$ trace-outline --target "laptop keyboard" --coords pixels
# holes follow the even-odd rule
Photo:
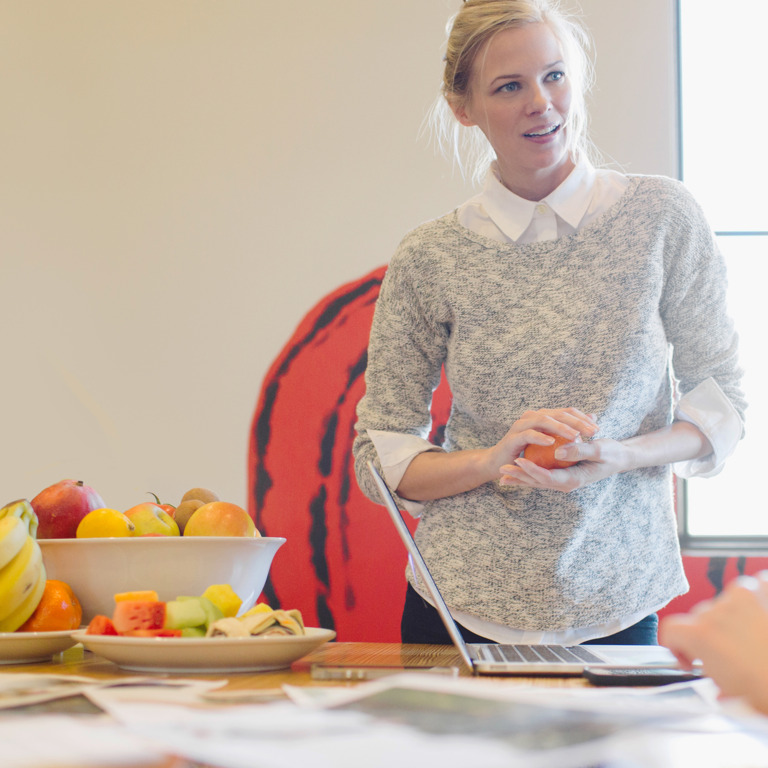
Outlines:
[[[522,662],[545,663],[602,663],[603,660],[582,646],[523,645],[487,644],[473,645],[483,660],[492,661],[517,663]]]

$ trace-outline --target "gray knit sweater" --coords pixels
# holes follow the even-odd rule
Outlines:
[[[443,447],[448,451],[486,447],[498,442],[524,410],[572,406],[597,415],[601,436],[621,440],[671,423],[674,387],[683,394],[712,375],[742,416],[745,405],[739,384],[736,335],[725,311],[725,269],[701,210],[682,185],[664,177],[632,176],[623,197],[595,222],[571,236],[526,245],[502,244],[460,226],[455,212],[421,226],[404,238],[385,275],[371,330],[365,397],[360,401],[354,453],[358,480],[366,495],[379,502],[364,463],[377,457],[365,430],[374,429],[428,436],[430,400],[444,363],[454,400]],[[449,606],[485,619],[523,630],[553,631],[599,625],[660,606],[687,589],[677,541],[670,467],[655,467],[616,475],[567,494],[488,483],[472,491],[426,503],[415,538]]]

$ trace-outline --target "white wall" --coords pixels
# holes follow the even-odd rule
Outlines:
[[[327,0],[323,3],[264,0],[4,0],[0,5],[0,255],[2,384],[0,406],[0,502],[28,496],[67,476],[95,486],[109,506],[125,509],[155,492],[173,504],[189,486],[208,485],[228,500],[245,505],[248,431],[261,381],[269,365],[307,309],[333,288],[386,262],[405,230],[454,206],[472,192],[418,133],[439,85],[445,22],[459,0]],[[673,0],[631,1],[583,0],[582,5],[597,43],[599,88],[594,97],[593,133],[607,156],[630,171],[674,174]]]

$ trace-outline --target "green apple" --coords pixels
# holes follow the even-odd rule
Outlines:
[[[150,502],[143,502],[126,511],[125,515],[135,524],[134,536],[158,535],[176,536],[180,535],[179,527],[171,516],[157,504]]]

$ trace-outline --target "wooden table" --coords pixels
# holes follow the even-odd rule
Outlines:
[[[290,669],[261,672],[219,674],[202,674],[178,673],[181,677],[217,680],[227,679],[229,683],[221,690],[256,691],[276,690],[285,684],[304,686],[352,685],[357,683],[346,681],[314,680],[311,675],[312,664],[334,665],[348,667],[368,667],[455,668],[462,677],[471,676],[454,647],[449,645],[411,645],[380,643],[348,642],[344,643],[333,642],[322,646],[293,664]],[[38,672],[46,674],[66,674],[105,679],[135,676],[140,673],[122,670],[116,665],[84,650],[81,646],[76,646],[52,658],[51,662],[29,665],[12,665],[0,667],[1,672]],[[536,685],[550,687],[589,686],[580,676],[556,677],[520,677],[487,678],[508,685]]]
[[[371,643],[328,643],[294,663],[290,669],[262,672],[195,675],[181,672],[173,677],[218,680],[226,679],[226,685],[211,692],[221,704],[239,703],[250,704],[267,702],[284,695],[281,686],[288,684],[295,686],[355,686],[356,682],[342,681],[336,682],[316,680],[311,675],[312,664],[339,665],[347,667],[378,667],[382,666],[436,668],[457,668],[460,676],[468,678],[469,674],[453,646],[407,645]],[[29,673],[78,675],[99,680],[117,679],[145,674],[122,670],[114,664],[75,646],[46,663],[31,665],[10,665],[0,667],[4,674]],[[674,762],[674,768],[702,765],[714,768],[742,766],[746,763],[727,761],[717,763],[717,757],[724,748],[737,757],[743,753],[744,742],[740,741],[732,747],[729,740],[724,746],[719,740],[731,738],[728,733],[721,735],[714,731],[711,735],[704,732],[679,736],[684,744],[683,762]],[[588,683],[580,676],[558,677],[484,677],[481,683],[507,686],[588,687]],[[177,756],[168,756],[155,763],[144,763],[131,767],[121,762],[121,768],[216,768],[212,766],[192,763]],[[67,700],[60,700],[57,711],[70,714],[78,710],[72,703],[73,712],[67,709]],[[749,764],[767,765],[765,749],[761,748],[761,759]],[[19,716],[33,717],[37,715],[17,712]],[[115,768],[105,764],[91,768]],[[60,762],[54,768],[65,768]],[[676,744],[677,755],[682,748]],[[224,698],[218,699],[221,691]]]
[[[347,667],[376,667],[380,666],[438,668],[456,668],[461,677],[468,678],[469,674],[453,646],[411,645],[376,643],[328,643],[293,664],[291,668],[278,671],[198,675],[184,672],[173,676],[206,680],[227,680],[226,685],[205,696],[208,701],[211,695],[221,704],[241,703],[245,704],[264,703],[285,695],[280,686],[287,684],[295,686],[355,686],[356,682],[343,681],[335,682],[314,679],[311,674],[312,664],[339,665]],[[675,743],[675,754],[682,754],[682,762],[674,762],[674,768],[700,765],[733,768],[747,764],[739,761],[745,748],[754,749],[743,741],[731,743],[732,734],[714,729],[711,734],[705,732],[680,734],[681,743]],[[77,675],[102,681],[146,674],[122,670],[114,664],[83,650],[82,646],[76,646],[42,664],[0,666],[3,674],[28,673]],[[482,685],[565,687],[589,687],[589,683],[579,676],[561,677],[484,677],[477,683]],[[168,756],[155,763],[146,763],[132,767],[121,763],[121,768],[216,768],[189,762],[177,756]],[[765,749],[761,745],[758,758],[749,765],[768,765]],[[61,700],[56,711],[73,714],[78,710],[72,703],[73,712],[67,709],[66,700]],[[717,762],[724,749],[732,756],[726,762]],[[76,768],[72,764],[58,764],[46,768]],[[92,768],[115,768],[106,763]],[[16,711],[19,716],[36,716]]]
[[[216,696],[222,695],[221,703],[258,703],[271,701],[285,696],[281,687],[285,684],[297,686],[351,686],[359,684],[353,681],[331,681],[314,679],[311,674],[312,664],[341,665],[348,667],[376,667],[387,666],[417,668],[456,668],[461,676],[468,678],[469,674],[453,646],[411,645],[372,643],[328,643],[293,664],[290,669],[261,672],[218,674],[192,674],[184,672],[174,676],[194,679],[227,680],[227,685],[216,689]],[[120,669],[117,665],[87,651],[78,645],[54,657],[52,662],[1,666],[2,673],[31,673],[76,675],[101,680],[117,679],[145,674]],[[588,685],[580,676],[566,677],[546,677],[482,678],[486,680],[493,679],[504,685],[573,686]],[[191,764],[177,757],[170,758],[154,765],[143,764],[140,768],[209,768]],[[57,702],[56,711],[70,713],[65,699]],[[121,768],[131,768],[122,764]]]

